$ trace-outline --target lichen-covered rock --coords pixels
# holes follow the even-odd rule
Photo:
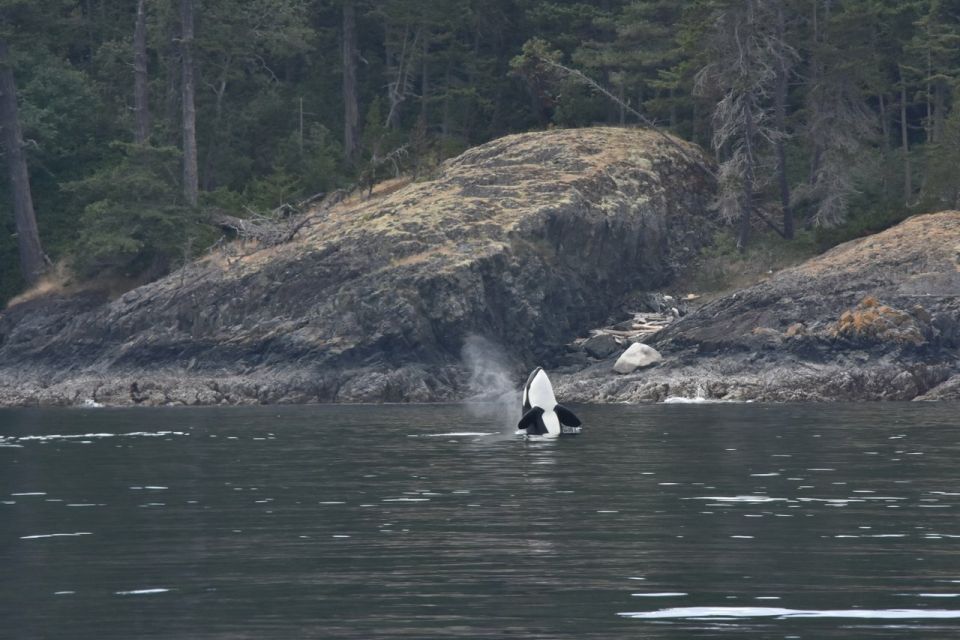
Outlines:
[[[353,199],[315,217],[291,243],[239,256],[216,253],[158,281],[132,290],[116,300],[43,298],[0,312],[0,404],[73,404],[91,397],[108,404],[131,404],[449,400],[463,393],[467,376],[459,365],[460,348],[469,334],[488,336],[503,345],[523,366],[559,352],[575,336],[603,322],[624,293],[659,288],[711,238],[713,228],[706,211],[715,186],[701,154],[694,146],[639,129],[592,128],[514,135],[477,147],[446,163],[438,177],[368,200]]]
[[[931,333],[930,314],[921,306],[915,304],[912,314],[880,303],[872,294],[863,300],[853,309],[844,311],[836,324],[830,331],[831,335],[854,342],[910,344],[920,346],[926,342],[927,336]]]

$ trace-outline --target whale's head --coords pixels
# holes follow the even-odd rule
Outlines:
[[[557,404],[553,389],[549,379],[545,371],[540,366],[531,374],[525,389],[525,399],[531,407],[540,407],[547,411],[552,411]]]

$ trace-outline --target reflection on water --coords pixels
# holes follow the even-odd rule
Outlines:
[[[952,405],[767,406],[699,403],[638,407],[577,407],[587,427],[579,438],[527,443],[512,436],[512,426],[458,406],[333,407],[47,411],[0,411],[0,612],[4,638],[253,638],[276,637],[376,638],[740,638],[943,638],[960,636],[960,486],[956,470],[960,437]]]
[[[622,616],[637,619],[685,618],[693,620],[743,618],[774,617],[779,619],[796,618],[850,618],[873,619],[905,619],[914,620],[954,618],[960,618],[960,610],[912,609],[896,609],[880,610],[858,609],[810,611],[776,608],[751,607],[690,607],[620,614]]]

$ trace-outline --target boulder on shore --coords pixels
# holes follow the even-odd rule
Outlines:
[[[662,360],[662,355],[655,349],[643,343],[634,343],[618,358],[613,367],[614,371],[619,374],[629,374],[640,368],[646,367],[656,363]]]

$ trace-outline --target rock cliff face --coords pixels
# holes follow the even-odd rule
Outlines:
[[[459,363],[465,337],[474,333],[496,340],[523,362],[557,351],[583,329],[601,323],[627,291],[659,287],[710,238],[712,227],[704,211],[714,188],[697,149],[644,130],[598,128],[515,135],[480,146],[447,163],[436,180],[408,185],[384,197],[344,204],[316,217],[293,242],[240,257],[213,255],[111,301],[89,294],[66,298],[48,297],[17,305],[0,314],[0,404],[192,404],[274,402],[430,401],[462,396],[466,375]]]
[[[648,342],[665,356],[661,365],[621,377],[611,372],[612,360],[557,380],[558,393],[567,401],[658,401],[671,397],[774,401],[960,399],[960,212],[952,211],[916,216],[883,233],[843,244],[797,267],[780,272],[764,282],[708,304],[676,322]]]

